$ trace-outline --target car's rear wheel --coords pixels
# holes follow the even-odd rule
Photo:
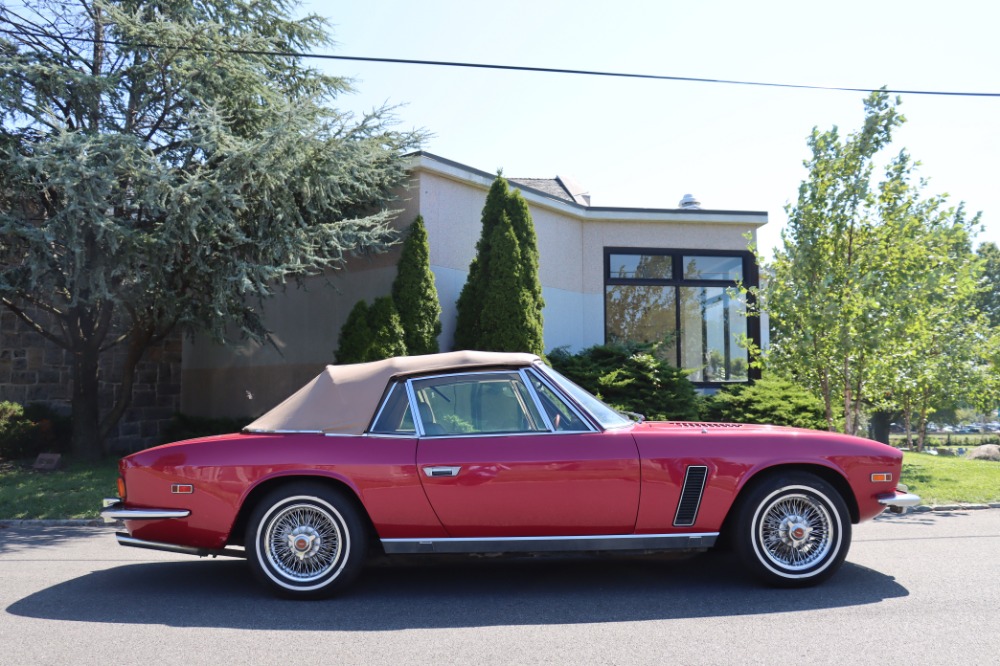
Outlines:
[[[252,512],[248,524],[245,543],[249,563],[257,579],[278,595],[293,598],[324,598],[340,592],[355,579],[363,564],[367,542],[366,524],[353,501],[340,491],[314,482],[279,487],[261,499]]]
[[[735,529],[735,544],[740,557],[753,573],[772,585],[787,587],[797,587],[813,585],[827,579],[841,566],[849,549],[851,540],[851,523],[845,502],[836,489],[816,475],[802,472],[789,472],[770,477],[752,489],[739,507]]]

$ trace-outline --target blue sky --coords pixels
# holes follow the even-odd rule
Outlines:
[[[863,93],[804,90],[316,60],[326,71],[353,78],[358,92],[337,102],[340,108],[359,112],[386,103],[404,105],[396,111],[402,128],[421,127],[433,134],[424,149],[484,171],[502,168],[509,177],[573,176],[591,191],[593,205],[673,208],[688,191],[700,199],[704,208],[767,211],[771,220],[758,237],[765,252],[778,243],[787,202],[794,202],[808,152],[806,138],[814,126],[852,131],[863,122]],[[954,0],[950,3],[885,0],[814,2],[543,1],[471,2],[467,1],[315,0],[303,6],[331,20],[338,55],[454,61],[832,86],[985,92],[1000,92],[1000,49],[995,46],[1000,4]],[[1000,243],[999,98],[901,96],[908,123],[897,133],[891,151],[905,148],[922,163],[919,173],[930,180],[927,193],[948,193],[953,204],[964,201],[970,211],[982,211],[985,230],[977,238]]]

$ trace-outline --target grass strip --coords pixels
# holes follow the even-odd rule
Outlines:
[[[76,519],[97,518],[103,497],[116,497],[117,459],[90,463],[70,461],[58,470],[46,472],[32,470],[30,463],[18,464],[7,462],[0,463],[0,519]]]
[[[904,457],[901,482],[909,486],[910,491],[920,496],[924,505],[979,504],[1000,502],[1000,462],[981,460],[971,460],[960,457],[944,456],[913,452],[905,452]]]

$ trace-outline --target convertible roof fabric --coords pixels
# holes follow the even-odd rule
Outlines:
[[[288,398],[246,427],[245,432],[317,432],[341,434],[362,434],[370,423],[388,382],[396,376],[487,367],[522,367],[537,362],[540,358],[532,354],[473,351],[459,351],[445,353],[393,358],[369,363],[326,366],[323,372]]]

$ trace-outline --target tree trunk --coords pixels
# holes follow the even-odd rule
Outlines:
[[[889,411],[880,410],[874,412],[871,419],[872,427],[872,437],[877,441],[886,444],[890,444],[890,439],[891,421],[893,413]]]
[[[100,413],[98,369],[99,365],[99,352],[95,349],[85,347],[74,351],[73,358],[72,422],[73,426],[71,445],[72,453],[78,460],[99,460],[103,454],[103,446],[100,430]]]

